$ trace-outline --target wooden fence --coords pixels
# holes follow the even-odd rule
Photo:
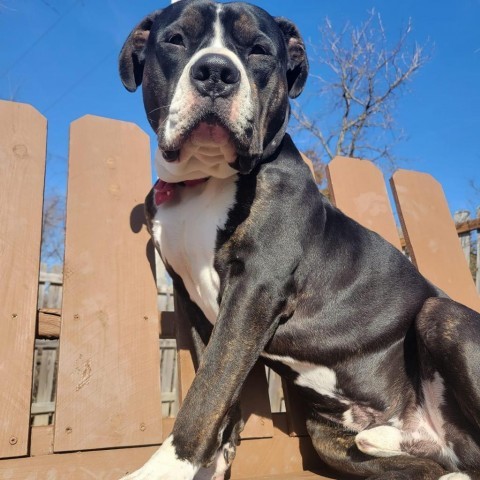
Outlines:
[[[32,419],[33,425],[47,425],[53,423],[53,414],[55,410],[55,396],[56,384],[58,340],[49,340],[37,339],[35,345],[33,389],[32,394]],[[160,339],[161,373],[162,413],[163,417],[174,417],[178,410],[178,394],[176,386],[178,381],[176,350],[176,339]],[[476,284],[477,290],[480,294],[480,237],[477,233],[480,229],[480,208],[475,219],[470,219],[470,212],[465,211],[457,212],[454,216],[457,231],[465,258],[469,266]],[[42,310],[51,309],[56,312],[60,310],[62,297],[63,283],[63,267],[59,265],[48,266],[42,263],[40,270],[38,308]],[[159,311],[173,311],[173,290],[160,259],[156,257],[157,275],[157,306]],[[269,394],[272,412],[285,412],[284,396],[280,378],[275,373],[267,369],[267,378],[269,386]],[[405,239],[400,236],[400,244],[405,251]]]
[[[155,256],[143,219],[143,200],[151,185],[149,138],[133,124],[92,116],[83,117],[71,124],[65,258],[62,279],[59,268],[44,271],[40,276],[40,242],[46,142],[46,120],[29,105],[0,101],[0,325],[0,419],[0,479],[114,478],[146,459],[171,431],[172,419],[164,417],[174,412],[159,408],[167,394],[177,390],[181,402],[193,375],[186,328],[175,328],[175,315],[162,303],[169,293],[157,293]],[[421,272],[456,299],[480,311],[480,302],[439,184],[429,175],[406,171],[395,172],[392,185],[409,254]],[[247,424],[241,438],[256,442],[243,442],[238,454],[243,470],[235,479],[302,467],[302,456],[312,448],[300,437],[305,428],[296,420],[291,391],[287,396],[287,414],[271,414],[268,397],[268,387],[265,370],[253,369],[242,398]],[[333,201],[354,219],[378,232],[400,249],[401,244],[381,172],[372,163],[337,157],[327,168]],[[463,221],[461,235],[480,229],[478,219]],[[289,453],[269,461],[264,454],[273,448]],[[179,382],[165,365],[178,363]],[[160,362],[169,347],[174,359]],[[54,402],[56,415],[51,423]]]
[[[55,409],[55,402],[56,382],[58,367],[58,339],[36,339],[35,344],[33,386],[32,391],[32,425],[52,425]],[[171,338],[160,338],[160,355],[162,410],[162,417],[174,417],[178,411],[179,405],[177,386],[178,381],[176,340]],[[63,286],[63,267],[59,265],[48,266],[42,263],[40,270],[39,281],[38,310],[53,315],[60,315]],[[159,312],[166,311],[173,311],[173,290],[160,259],[156,257],[157,273],[157,307]],[[272,411],[277,412],[285,411],[284,398],[280,377],[274,372],[266,369],[269,386],[269,394]]]

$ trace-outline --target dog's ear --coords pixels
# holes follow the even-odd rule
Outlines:
[[[157,10],[143,19],[131,32],[123,46],[119,56],[119,73],[123,84],[128,91],[134,92],[142,82],[143,72],[145,57],[145,49],[153,23],[157,17],[161,12],[161,10]]]
[[[304,43],[298,30],[294,23],[289,20],[282,17],[276,17],[275,20],[286,40],[288,57],[287,78],[290,98],[295,98],[302,92],[308,75],[309,66]]]

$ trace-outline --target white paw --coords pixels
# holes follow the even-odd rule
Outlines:
[[[453,472],[455,473],[450,473],[442,476],[437,480],[471,480],[471,478],[468,474],[457,472]]]
[[[172,436],[169,436],[157,451],[145,464],[145,465],[136,471],[122,478],[121,480],[192,480],[199,469],[189,462],[178,458],[175,451],[172,441]]]
[[[235,447],[228,443],[218,450],[215,458],[212,464],[207,468],[201,468],[195,476],[193,480],[224,480],[224,476],[230,465],[231,459],[229,464],[226,459],[227,458],[233,459],[235,452]]]
[[[385,425],[366,430],[363,431],[356,435],[355,440],[357,446],[360,451],[369,455],[377,457],[387,457],[401,455],[407,455],[407,453],[401,450],[402,434],[400,430],[394,427]]]

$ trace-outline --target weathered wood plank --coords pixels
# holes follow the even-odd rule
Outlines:
[[[46,308],[60,308],[62,299],[63,287],[62,282],[63,284],[62,266],[58,265],[51,266],[51,272],[49,273],[49,277],[48,298]]]
[[[99,478],[103,480],[116,480],[122,475],[139,467],[157,450],[157,446],[123,449],[115,449],[48,455],[51,450],[52,430],[48,427],[33,427],[32,432],[32,452],[35,456],[19,459],[5,460],[0,462],[0,478],[7,478],[11,480],[23,480],[27,478],[38,480],[61,480],[72,477],[76,480],[88,480]],[[348,476],[338,476],[326,470],[314,451],[309,438],[288,437],[285,414],[274,414],[274,438],[265,438],[250,440],[243,440],[238,449],[232,472],[232,479],[268,480],[268,476],[275,475],[272,480],[307,480],[341,479],[346,480]],[[164,419],[164,432],[171,430],[172,419]],[[303,470],[322,471],[321,475],[314,475]]]
[[[34,420],[33,425],[38,426],[42,425],[47,425],[47,423],[39,421],[34,421],[39,417],[41,417],[46,414],[54,413],[55,407],[55,402],[51,401],[47,401],[45,402],[35,402],[32,406],[31,410],[31,414],[37,416]]]
[[[1,330],[0,341],[0,410],[1,425],[0,432],[0,457],[13,457],[27,454],[30,411],[30,406],[39,267],[46,142],[46,119],[30,105],[0,101],[0,326]]]
[[[396,224],[382,172],[370,161],[344,157],[335,157],[327,166],[327,176],[333,203],[346,214],[365,227],[370,229],[379,234],[401,251],[401,246]]]
[[[54,428],[52,424],[47,426],[35,426],[31,428],[30,445],[30,456],[34,456],[47,455],[53,454],[53,446]],[[2,466],[2,463],[0,463],[0,470]]]
[[[132,124],[87,115],[71,125],[64,280],[54,446],[55,452],[139,445],[158,443],[161,439],[160,365],[158,340],[159,334],[154,269],[149,264],[148,234],[143,224],[143,200],[151,185],[149,145],[148,136]]]
[[[42,277],[43,273],[47,270],[47,265],[41,262],[39,278],[38,293],[38,298],[37,305],[39,309],[45,307],[44,302],[45,292],[46,282]]]
[[[54,412],[54,403],[52,397],[55,368],[55,364],[57,356],[57,352],[56,348],[45,348],[41,347],[40,363],[38,377],[38,389],[36,395],[35,402],[32,406],[31,410],[31,414],[35,416],[33,420],[33,425],[48,425],[49,421],[49,414]]]
[[[460,234],[472,231],[473,230],[480,230],[480,218],[475,218],[477,219],[468,220],[464,222],[458,223],[456,226],[457,233]]]
[[[272,437],[274,433],[272,420],[272,416],[268,391],[268,386],[264,363],[257,362],[247,378],[240,396],[240,401],[243,421],[245,421],[245,427],[241,435],[241,439],[254,438],[265,438]]]
[[[393,191],[409,252],[414,262],[422,274],[454,299],[480,312],[480,299],[476,291],[469,268],[464,256],[442,187],[431,175],[414,171],[398,170],[393,176],[391,181]]]
[[[266,367],[267,380],[268,384],[270,403],[272,413],[285,412],[285,401],[283,389],[282,384],[282,378],[275,372],[269,368]]]
[[[471,231],[463,232],[458,234],[461,246],[463,251],[466,262],[470,265],[471,245]],[[465,210],[455,212],[453,218],[456,225],[461,224],[467,222],[470,216],[470,212]],[[458,228],[456,232],[458,233]]]
[[[290,436],[307,436],[308,434],[306,427],[306,416],[304,404],[297,391],[295,385],[290,384],[283,380],[283,389],[285,397],[285,403],[287,414],[287,420],[288,432]]]
[[[52,424],[47,426],[35,426],[31,427],[30,440],[30,456],[50,455],[54,453],[53,449],[54,427]],[[170,435],[173,428],[174,418],[162,418],[162,442]],[[129,453],[127,452],[133,451],[129,449],[127,450],[117,450]],[[55,456],[52,457],[52,463],[55,463]],[[0,463],[0,472],[2,465],[6,465],[0,462]],[[66,454],[59,454],[62,456]]]
[[[160,339],[161,353],[161,377],[162,399],[162,417],[171,417],[175,416],[178,410],[178,396],[177,387],[178,383],[177,366],[177,358],[176,341],[173,339]]]
[[[61,320],[61,314],[59,309],[45,309],[41,308],[37,313],[37,337],[44,338],[59,338],[60,334]]]
[[[273,438],[243,440],[237,450],[237,454],[232,467],[232,480],[248,479],[253,480],[263,476],[274,475],[272,480],[276,480],[276,476],[295,479],[297,475],[302,475],[304,471],[319,471],[317,479],[332,479],[345,480],[349,477],[332,473],[321,461],[314,449],[309,437],[297,437],[289,436],[287,425],[287,415],[283,413],[273,414],[274,433]]]
[[[61,326],[61,309],[49,309],[41,308],[37,313],[37,337],[55,338],[59,338]],[[175,316],[173,312],[160,312],[159,315],[160,338],[170,339],[171,338],[175,338]]]

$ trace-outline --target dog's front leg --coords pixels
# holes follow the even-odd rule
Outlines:
[[[285,290],[272,282],[262,279],[263,275],[254,277],[255,281],[237,277],[229,282],[223,293],[218,319],[194,380],[177,416],[172,434],[148,462],[141,469],[124,478],[131,480],[147,479],[152,480],[191,480],[202,466],[208,466],[213,460],[221,444],[224,429],[228,422],[228,412],[238,399],[242,387],[248,374],[274,332],[288,305],[287,296]]]
[[[170,272],[174,281],[174,292],[175,308],[177,321],[182,323],[184,329],[189,324],[193,343],[192,358],[194,363],[195,371],[197,372],[206,347],[212,334],[213,326],[206,318],[201,310],[196,304],[192,302],[180,278],[176,276],[174,272]],[[215,454],[215,458],[210,466],[206,468],[201,468],[195,476],[195,480],[223,480],[224,476],[231,464],[236,454],[236,448],[239,442],[240,433],[243,428],[243,422],[239,402],[237,401],[230,409],[225,419],[225,427],[223,430],[223,436],[220,447]]]

